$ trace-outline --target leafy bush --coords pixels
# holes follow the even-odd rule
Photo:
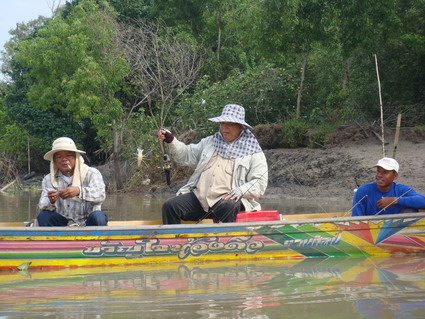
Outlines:
[[[309,130],[307,134],[308,138],[308,141],[307,146],[310,148],[319,148],[324,147],[327,143],[329,139],[329,135],[332,131],[332,126],[328,125],[321,125],[316,127]]]
[[[4,155],[4,157],[10,160],[14,164],[15,168],[24,171],[27,169],[29,159],[31,170],[43,170],[46,166],[45,161],[42,157],[47,148],[40,139],[29,136],[25,130],[13,124],[6,126],[3,130],[3,134],[0,135],[0,150]],[[29,145],[30,158],[28,159],[28,145]]]
[[[281,147],[293,148],[302,147],[316,148],[323,147],[328,143],[329,135],[332,131],[333,127],[327,124],[312,124],[302,119],[297,120],[293,119],[286,122],[282,125],[281,134],[282,139],[280,143]]]
[[[217,128],[217,124],[208,121],[208,118],[219,116],[224,105],[234,103],[244,106],[246,113],[245,120],[252,126],[259,124],[280,122],[289,118],[295,104],[295,97],[292,93],[296,91],[296,85],[293,75],[286,69],[273,67],[271,64],[264,64],[248,70],[242,73],[236,69],[226,80],[212,84],[207,77],[202,78],[198,83],[192,94],[185,95],[175,110],[175,117],[180,119],[173,125],[178,129],[184,131],[191,129],[196,129],[201,132],[200,137],[213,133]]]
[[[284,146],[289,148],[304,147],[308,145],[307,133],[309,129],[309,126],[307,122],[303,120],[297,120],[294,119],[287,121],[283,124],[281,133],[282,139],[282,143]]]

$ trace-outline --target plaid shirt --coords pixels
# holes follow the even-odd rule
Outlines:
[[[39,203],[40,210],[56,211],[63,216],[83,227],[87,218],[90,213],[97,210],[101,210],[101,205],[105,199],[105,185],[101,174],[97,169],[90,167],[80,189],[80,194],[74,198],[64,199],[59,198],[55,204],[51,204],[48,198],[48,192],[56,189],[52,186],[50,174],[45,176],[42,183],[42,191]],[[72,182],[68,184],[59,170],[55,177],[60,190],[71,186]]]

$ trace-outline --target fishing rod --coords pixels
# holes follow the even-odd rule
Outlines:
[[[167,185],[170,186],[171,184],[171,160],[169,154],[168,155],[165,151],[164,145],[165,137],[164,135],[164,140],[162,141],[159,140],[159,144],[162,155],[162,168],[163,172],[165,175]],[[167,132],[167,133],[171,133],[170,131],[164,128],[159,129],[162,130],[163,130]]]
[[[362,198],[355,203],[348,211],[348,212],[352,212],[353,209],[358,205],[367,197],[369,196],[366,193]],[[344,213],[343,217],[345,217],[346,213]]]
[[[392,201],[387,205],[375,214],[375,216],[379,214],[383,211],[384,211],[388,208],[392,206],[396,201],[405,195],[413,189],[411,188],[408,189],[408,190],[398,197]]]
[[[404,196],[413,189],[411,188],[409,189],[401,195],[397,197],[383,208],[375,214],[374,214],[375,216],[380,214],[380,213],[384,211],[388,208],[392,206],[397,200]],[[365,198],[369,196],[366,194],[352,206],[348,212],[350,212],[365,199]]]
[[[273,166],[261,175],[259,179],[258,179],[248,188],[246,192],[242,193],[235,202],[234,206],[227,212],[222,216],[222,219],[224,219],[228,217],[228,216],[239,203],[244,195],[255,185],[262,176],[274,167],[275,166]],[[207,211],[197,223],[201,222],[203,220],[210,215],[214,214],[215,209],[219,206],[222,201],[224,201],[224,198],[222,198]],[[393,204],[400,198],[404,196],[413,189],[411,188],[391,202],[378,212],[374,215],[377,215],[384,211]],[[351,212],[355,207],[361,203],[364,199],[368,197],[368,195],[366,194],[359,200],[349,209],[347,213]],[[289,173],[298,181],[294,175],[290,172]],[[325,214],[330,214],[326,212],[325,212]],[[346,215],[344,214],[343,218]]]
[[[171,184],[171,162],[169,154],[166,153],[164,149],[164,144],[163,140],[162,143],[160,140],[160,146],[162,154],[163,164],[162,166],[163,172],[165,175],[167,185],[170,186]]]

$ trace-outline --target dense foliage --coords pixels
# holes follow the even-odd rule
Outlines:
[[[218,115],[225,103],[239,103],[247,109],[247,122],[253,125],[284,124],[281,133],[288,147],[322,145],[325,141],[324,135],[331,127],[355,121],[366,123],[379,121],[380,114],[375,54],[378,62],[384,108],[385,125],[393,125],[398,113],[403,113],[403,126],[419,126],[425,124],[425,0],[158,0],[73,0],[59,8],[51,19],[41,18],[19,26],[13,31],[3,54],[2,71],[7,78],[1,86],[0,105],[0,154],[17,168],[26,169],[28,159],[28,141],[31,141],[31,158],[37,168],[43,166],[41,158],[55,137],[64,136],[73,137],[95,163],[106,162],[114,152],[115,159],[131,159],[139,146],[161,158],[151,131],[163,124],[179,134],[192,128],[198,131],[198,138],[213,132],[217,126],[206,119]],[[133,30],[132,36],[123,39],[124,30]],[[154,56],[161,57],[163,62],[155,65]],[[193,57],[193,59],[176,59],[177,53],[182,57]],[[137,52],[141,49],[139,56],[145,58],[142,66]],[[194,72],[194,62],[201,69]],[[145,30],[158,30],[150,35]],[[168,66],[159,72],[159,66]],[[130,57],[129,48],[135,49]]]

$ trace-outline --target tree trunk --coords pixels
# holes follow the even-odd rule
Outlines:
[[[302,69],[300,85],[298,91],[297,101],[296,110],[296,119],[299,119],[300,117],[301,102],[302,94],[304,86],[305,73],[307,65],[307,54],[304,54],[303,56]]]
[[[218,15],[217,13],[216,20],[218,28],[217,48],[216,53],[217,62],[220,62],[220,58],[221,42],[221,21],[219,13]]]
[[[350,58],[347,59],[346,69],[344,73],[344,75],[342,85],[342,97],[344,101],[345,101],[347,93],[347,89],[349,80],[349,76],[352,62],[352,59]]]
[[[114,173],[116,185],[116,189],[119,190],[123,189],[122,177],[120,163],[120,158],[119,154],[120,146],[120,141],[116,126],[116,121],[114,120],[112,121],[113,129],[114,142],[113,145],[113,155],[114,169]]]

